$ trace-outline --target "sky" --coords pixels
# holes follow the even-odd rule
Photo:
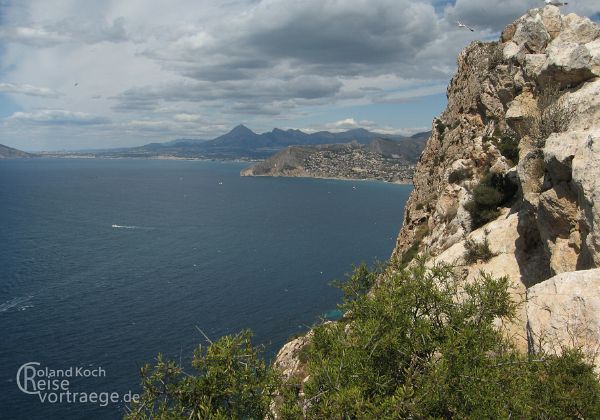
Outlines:
[[[241,123],[260,133],[274,128],[337,131],[361,127],[386,134],[409,134],[430,129],[432,118],[444,109],[446,86],[456,69],[456,55],[473,40],[495,40],[506,25],[533,7],[544,5],[540,0],[105,0],[0,0],[0,143],[27,151],[70,150],[131,146],[182,138],[212,139]],[[597,19],[600,15],[600,0],[572,0],[562,13],[574,12]],[[455,25],[458,19],[477,29],[472,33]]]

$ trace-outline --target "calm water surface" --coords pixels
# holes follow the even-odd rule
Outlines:
[[[71,367],[102,368],[102,377],[69,378],[71,392],[138,392],[138,368],[161,352],[170,357],[187,359],[202,338],[194,326],[200,326],[212,339],[250,327],[255,333],[255,342],[265,345],[270,358],[290,335],[303,331],[325,313],[332,313],[340,296],[328,283],[350,271],[352,263],[389,258],[401,223],[404,206],[412,187],[379,183],[277,178],[241,178],[238,174],[245,164],[183,161],[111,160],[58,160],[0,161],[0,408],[1,419],[42,419],[121,418],[124,403],[106,405],[39,402],[38,395],[27,395],[19,390],[16,377],[20,365],[38,361],[40,368],[65,369]]]

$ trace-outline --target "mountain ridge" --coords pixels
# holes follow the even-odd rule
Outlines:
[[[396,135],[388,136],[362,129],[357,129],[340,132],[333,132],[323,131],[312,133],[308,133],[295,129],[284,130],[275,128],[271,131],[258,134],[241,124],[235,127],[227,133],[210,140],[188,139],[178,139],[160,143],[151,143],[137,147],[75,152],[46,153],[45,156],[76,156],[80,154],[87,156],[114,158],[124,157],[145,158],[214,159],[223,159],[262,160],[289,146],[314,146],[328,144],[350,143],[354,141],[364,145],[377,138],[382,138],[401,143],[406,140],[408,145],[414,148],[414,143],[427,137],[429,133],[418,133],[409,137]]]

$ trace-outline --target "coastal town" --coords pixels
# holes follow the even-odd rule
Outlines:
[[[309,155],[305,162],[305,169],[311,176],[326,178],[363,179],[379,180],[396,183],[412,183],[415,166],[407,163],[397,158],[388,158],[360,147],[345,145],[338,149],[332,150],[324,149]]]
[[[355,143],[351,144],[325,145],[311,148],[305,147],[291,147],[273,156],[242,171],[242,176],[270,176],[303,177],[366,180],[377,180],[394,183],[405,184],[410,184],[415,170],[415,165],[399,155],[386,155],[372,151],[367,147]]]

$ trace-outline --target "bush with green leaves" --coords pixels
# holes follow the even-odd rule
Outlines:
[[[487,262],[492,258],[497,255],[491,251],[489,239],[486,237],[482,242],[478,242],[472,239],[465,239],[465,250],[464,259],[467,264],[473,264],[482,261]]]
[[[277,376],[261,356],[261,348],[252,346],[250,331],[243,331],[235,335],[226,336],[207,346],[199,346],[194,355],[192,362],[193,371],[187,373],[179,363],[165,360],[159,355],[153,368],[148,365],[142,368],[142,395],[139,401],[133,404],[126,418],[130,420],[151,419],[262,419],[269,411],[269,405],[276,389]]]
[[[222,338],[209,346],[199,348],[192,363],[195,371],[187,373],[176,363],[158,358],[156,366],[143,368],[143,396],[131,408],[129,419],[255,419],[273,418],[275,409],[280,419],[396,419],[400,418],[463,419],[521,418],[533,419],[576,418],[600,418],[600,383],[591,366],[585,362],[579,352],[565,350],[562,355],[520,354],[500,328],[497,320],[514,321],[518,304],[512,300],[508,278],[494,278],[485,274],[475,281],[467,283],[447,265],[426,266],[426,260],[418,259],[409,268],[389,267],[384,271],[371,271],[364,265],[359,266],[346,282],[339,284],[345,294],[340,308],[345,314],[344,319],[316,326],[308,345],[302,351],[302,370],[306,375],[283,380],[276,368],[267,366],[251,343],[248,331]]]
[[[498,149],[503,156],[510,160],[513,164],[517,164],[519,161],[519,140],[517,136],[513,134],[506,133],[502,135],[497,143]]]
[[[516,418],[600,418],[600,386],[591,366],[585,363],[578,352],[567,352],[562,356],[519,354],[496,325],[495,320],[514,320],[517,305],[510,297],[508,278],[496,279],[484,274],[478,281],[466,284],[448,267],[441,264],[428,269],[421,260],[416,266],[387,274],[383,282],[366,294],[364,285],[371,283],[365,270],[354,274],[343,290],[347,293],[342,308],[347,314],[343,322],[330,323],[317,327],[307,352],[308,379],[304,384],[302,399],[289,397],[282,408],[288,418],[331,419],[465,418],[469,419]]]
[[[427,234],[429,230],[427,225],[421,225],[416,231],[413,241],[411,245],[402,255],[399,260],[400,265],[405,265],[411,262],[418,255],[424,238]]]
[[[470,214],[472,221],[472,228],[475,229],[484,225],[488,222],[495,219],[500,215],[499,206],[504,205],[512,199],[519,188],[502,175],[494,174],[488,172],[475,187],[472,192],[472,199],[467,202],[464,207]]]
[[[448,182],[451,184],[458,184],[465,180],[472,178],[473,172],[471,168],[460,168],[450,173],[448,177]]]

